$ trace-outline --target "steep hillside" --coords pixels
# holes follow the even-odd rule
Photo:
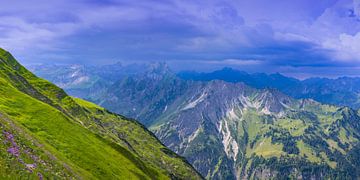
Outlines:
[[[1,132],[0,139],[0,178],[52,178],[99,179],[168,179],[172,178],[189,179],[202,179],[194,169],[183,159],[168,149],[159,142],[154,135],[137,122],[110,112],[91,103],[68,96],[63,90],[48,82],[35,76],[18,63],[8,52],[0,49],[0,128]]]
[[[324,105],[309,99],[299,100],[294,99],[274,89],[265,89],[261,90],[250,87],[242,83],[229,83],[222,81],[188,81],[177,78],[174,74],[167,73],[160,76],[140,76],[127,78],[113,85],[110,92],[99,103],[114,110],[131,116],[140,113],[139,119],[147,124],[162,142],[176,152],[182,155],[205,177],[210,179],[259,178],[297,178],[314,179],[330,178],[351,179],[355,177],[360,177],[359,160],[360,120],[359,113],[349,108]],[[123,106],[132,107],[122,111]]]

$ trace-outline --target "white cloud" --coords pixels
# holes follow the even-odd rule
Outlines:
[[[335,50],[335,54],[333,55],[338,59],[342,60],[353,61],[355,60],[360,61],[360,32],[352,36],[344,33],[339,35],[337,39],[330,39],[324,42],[323,46],[326,48]]]
[[[244,59],[224,59],[226,60],[218,61],[203,61],[204,63],[215,64],[228,66],[239,65],[260,65],[264,62],[260,60]]]
[[[360,0],[339,0],[332,6],[326,8],[324,12],[311,23],[305,23],[299,22],[289,29],[282,32],[277,32],[277,38],[288,40],[298,40],[317,44],[319,47],[331,52],[329,58],[335,61],[360,61],[360,24],[359,17],[355,17],[353,13],[359,14],[360,6]]]

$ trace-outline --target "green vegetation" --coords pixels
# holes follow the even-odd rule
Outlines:
[[[283,147],[283,145],[278,143],[274,144],[271,142],[271,138],[266,138],[259,142],[259,144],[255,146],[254,151],[253,151],[256,155],[264,157],[280,157],[280,156],[285,153],[282,151]]]
[[[90,179],[168,179],[172,178],[189,179],[197,179],[201,178],[185,160],[163,146],[154,135],[137,122],[109,112],[102,108],[82,100],[69,97],[63,90],[48,82],[35,76],[18,63],[8,52],[0,49],[0,127],[2,131],[0,147],[0,168],[0,178],[14,177],[31,178],[39,177],[50,178],[64,178],[68,177]],[[14,144],[6,140],[8,132],[13,136]]]
[[[241,177],[253,179],[259,178],[262,179],[296,179],[300,178],[309,179],[313,178],[350,179],[360,176],[358,165],[359,156],[357,152],[360,141],[359,130],[360,118],[357,111],[352,110],[348,108],[336,108],[332,106],[318,104],[314,104],[302,109],[295,105],[290,109],[286,110],[281,116],[269,115],[263,114],[251,108],[244,110],[241,116],[238,117],[242,120],[225,118],[230,129],[236,129],[236,131],[231,131],[232,136],[236,138],[239,145],[239,152],[235,164]]]

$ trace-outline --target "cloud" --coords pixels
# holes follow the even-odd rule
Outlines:
[[[360,0],[354,0],[353,4],[354,2],[354,12],[357,17],[360,17]]]
[[[346,0],[338,1],[333,5],[325,9],[323,13],[318,17],[309,25],[295,26],[293,27],[300,30],[290,30],[293,34],[294,32],[299,39],[303,38],[303,41],[307,41],[316,44],[318,47],[323,49],[328,52],[328,59],[331,61],[352,61],[358,64],[360,63],[360,57],[357,51],[359,46],[356,42],[357,38],[357,35],[360,31],[360,16],[357,15],[356,11],[359,1],[357,0],[352,1]]]
[[[51,40],[71,34],[76,25],[69,23],[46,24],[30,23],[20,18],[4,16],[0,18],[0,34],[1,32],[0,40],[0,44],[4,47],[16,51],[22,51],[26,50],[31,47],[40,48],[44,50],[49,50],[55,47],[50,44],[54,43]]]
[[[358,61],[360,58],[360,32],[354,35],[345,34],[345,33],[339,35],[339,37],[335,39],[331,39],[324,42],[324,47],[336,50],[335,53],[333,53],[336,58],[341,60],[348,61],[354,61],[354,60]]]
[[[29,1],[3,2],[0,11],[0,46],[9,49],[26,62],[66,61],[80,63],[100,63],[104,59],[116,61],[121,60],[133,61],[140,60],[164,60],[188,63],[192,61],[199,61],[216,66],[220,64],[232,66],[239,65],[264,71],[263,65],[274,69],[285,70],[277,67],[309,68],[338,67],[347,67],[351,63],[355,66],[360,66],[359,44],[360,40],[360,0],[332,0],[324,1],[302,0],[285,1],[251,0],[234,1],[226,0],[210,0],[206,2],[198,0],[189,1],[175,0],[148,1],[144,0],[135,1],[127,0],[84,0],[74,1],[66,0],[50,2],[43,0],[27,0]]]

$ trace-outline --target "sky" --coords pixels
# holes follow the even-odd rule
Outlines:
[[[360,76],[360,0],[234,0],[230,1],[202,0],[173,0],[169,1],[165,0],[59,0],[55,1],[43,0],[1,0],[0,13],[0,46],[11,52],[23,64],[40,63],[107,64],[118,62],[128,63],[139,62],[165,61],[176,70],[189,70],[208,71],[224,67],[231,67],[250,72],[280,73],[299,78],[319,76],[323,77]]]

